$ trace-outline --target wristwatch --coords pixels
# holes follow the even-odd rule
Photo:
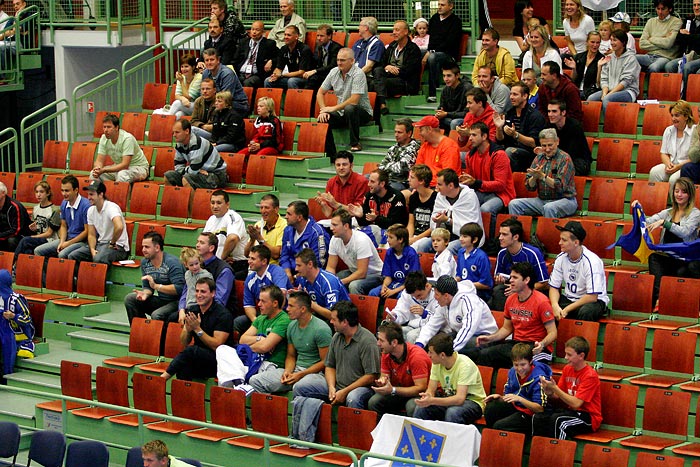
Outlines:
[[[391,394],[391,396],[396,396],[397,394],[397,389],[396,387],[392,387]]]
[[[202,337],[204,333],[204,331],[200,329],[200,331],[196,332],[196,336],[198,337]]]

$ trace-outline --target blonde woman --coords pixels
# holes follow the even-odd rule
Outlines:
[[[553,61],[562,67],[562,61],[558,51],[552,48],[549,43],[550,38],[545,27],[540,25],[530,30],[529,36],[528,40],[530,44],[530,49],[524,54],[522,69],[532,68],[539,79],[541,71],[541,66],[548,61]]]
[[[574,55],[586,51],[586,43],[588,33],[595,30],[595,24],[592,18],[586,14],[581,2],[581,0],[567,0],[564,2],[563,21],[563,26],[570,55]]]
[[[694,206],[695,192],[695,187],[691,179],[683,177],[677,179],[673,185],[672,207],[646,218],[646,227],[649,232],[662,228],[660,240],[661,244],[688,242],[698,239],[698,229],[700,225],[700,211]],[[700,261],[686,261],[660,253],[652,253],[649,257],[649,272],[655,276],[652,300],[652,305],[657,306],[661,277],[666,276],[689,277],[700,278]],[[635,200],[630,204],[632,208],[638,205],[639,201]]]
[[[661,158],[661,163],[653,167],[650,171],[649,180],[654,182],[661,181],[668,181],[673,185],[681,176],[681,168],[690,161],[689,154],[692,136],[695,129],[695,122],[692,112],[691,106],[685,101],[679,100],[670,108],[670,112],[672,119],[672,125],[666,128],[663,134],[660,154]]]

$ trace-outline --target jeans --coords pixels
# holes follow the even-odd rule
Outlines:
[[[432,247],[432,240],[430,236],[419,239],[411,245],[418,253],[434,253],[434,249]]]
[[[264,88],[278,88],[301,89],[305,89],[306,81],[305,79],[296,77],[289,78],[285,77],[281,77],[274,81],[270,81],[267,77],[264,82]]]
[[[128,294],[124,297],[124,303],[127,313],[129,323],[132,323],[134,317],[144,317],[149,313],[152,319],[167,321],[172,313],[178,314],[178,300],[166,299],[156,295],[152,295],[145,301],[136,300],[136,293],[133,292]]]
[[[550,218],[562,218],[574,215],[578,207],[576,198],[563,198],[556,200],[544,200],[537,198],[519,198],[512,200],[509,204],[509,213],[515,215],[519,215],[542,216]]]
[[[164,173],[165,180],[171,185],[176,186],[183,186],[183,179],[187,180],[190,186],[195,189],[200,188],[211,189],[222,188],[226,185],[228,178],[226,170],[221,170],[217,172],[209,172],[206,176],[198,172],[191,172],[183,175],[175,170],[169,170]]]
[[[472,424],[478,420],[482,415],[482,409],[480,405],[468,399],[460,406],[451,406],[447,407],[439,406],[418,407],[415,402],[415,398],[407,403],[407,411],[413,410],[413,417],[425,420],[440,420],[453,423],[466,424]]]
[[[374,288],[382,284],[382,279],[381,275],[370,275],[362,279],[355,280],[346,285],[350,294],[366,295]],[[337,278],[344,279],[353,273],[349,270],[344,270],[337,273]]]
[[[439,81],[442,76],[442,65],[447,62],[454,59],[451,56],[443,52],[433,52],[429,54],[427,61],[427,67],[429,71],[429,97],[435,97]]]
[[[480,203],[480,212],[487,212],[491,214],[490,226],[484,226],[484,231],[485,229],[488,238],[493,238],[495,231],[497,220],[497,215],[504,209],[504,202],[494,193],[489,193],[478,191],[475,192]]]
[[[15,251],[15,256],[21,254],[34,254],[35,249],[39,246],[47,243],[49,241],[45,238],[27,237],[23,237],[20,241]]]
[[[294,387],[280,382],[281,378],[284,372],[284,368],[278,368],[271,366],[264,371],[260,371],[255,375],[250,378],[250,384],[256,392],[267,393],[274,393],[292,391]],[[323,373],[307,374],[300,380],[294,386],[300,384],[304,381],[321,382],[325,383],[325,378]],[[304,370],[296,366],[295,372]]]
[[[643,71],[646,71],[651,73],[656,72],[677,72],[678,59],[671,59],[655,54],[637,54],[636,57]]]
[[[700,183],[700,163],[690,162],[682,166],[680,173],[681,177],[685,177],[689,178],[696,184]]]
[[[115,248],[109,248],[109,244],[103,244],[97,245],[97,254],[93,257],[91,253],[90,248],[86,243],[82,247],[71,252],[67,258],[78,261],[91,261],[97,263],[111,264],[111,262],[125,260],[128,256],[128,252],[121,247]]]
[[[224,152],[234,153],[239,151],[239,150],[243,148],[238,148],[232,144],[228,143],[221,143],[223,144],[218,144],[217,143],[216,148],[219,153]]]
[[[67,259],[71,253],[83,247],[87,243],[81,242],[74,243],[64,248],[59,252],[57,252],[57,248],[61,240],[54,240],[39,246],[35,248],[34,253],[35,255],[44,256],[49,256],[53,257],[57,256],[63,259]]]
[[[607,107],[608,103],[613,102],[634,102],[635,99],[632,96],[627,90],[623,89],[624,90],[608,94],[604,97],[602,97],[602,91],[599,91],[589,96],[588,101],[602,101],[602,109],[603,115]]]
[[[683,72],[683,81],[682,98],[685,99],[687,90],[688,83],[688,79],[689,75],[694,74],[700,72],[700,59],[696,59],[685,64]]]
[[[324,375],[320,374],[308,375],[293,386],[293,393],[294,397],[300,396],[307,397],[311,397],[328,401],[328,387]],[[349,392],[346,398],[345,406],[352,408],[366,409],[369,400],[374,393],[372,389],[368,387],[359,387]],[[308,376],[313,376],[313,378],[308,378]]]
[[[209,141],[211,141],[212,137],[211,133],[198,127],[192,126],[191,129],[194,134]]]

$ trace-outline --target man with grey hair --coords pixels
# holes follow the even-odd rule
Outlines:
[[[380,62],[385,51],[384,45],[377,34],[378,30],[378,23],[375,17],[364,17],[360,19],[359,30],[360,38],[353,44],[352,49],[357,65],[368,77],[372,76],[372,72],[375,65]]]
[[[515,215],[521,215],[542,216],[552,218],[560,218],[573,215],[577,208],[576,190],[574,181],[575,167],[569,155],[558,148],[559,140],[555,128],[547,128],[539,132],[540,146],[535,148],[535,157],[530,168],[527,169],[525,184],[528,191],[537,191],[538,196],[534,198],[518,198],[511,201],[509,205],[509,213]]]
[[[303,42],[306,34],[306,25],[305,21],[302,17],[295,13],[295,5],[294,0],[279,0],[279,7],[282,17],[275,22],[275,24],[269,33],[268,38],[275,41],[278,48],[281,48],[285,45],[284,34],[286,28],[291,25],[297,27],[302,42]]]
[[[23,236],[28,236],[34,234],[29,228],[31,221],[28,212],[21,203],[9,196],[7,187],[4,183],[0,182],[0,251],[14,252]]]
[[[372,120],[373,110],[369,101],[366,76],[359,67],[355,66],[355,61],[353,50],[349,48],[343,48],[338,52],[337,61],[338,66],[331,71],[322,84],[317,95],[317,102],[320,109],[318,121],[322,123],[329,123],[330,128],[350,127],[350,151],[355,152],[362,150],[360,142],[360,126]],[[333,160],[337,151],[331,129],[327,133],[325,153]],[[337,98],[337,105],[331,106],[326,105],[325,96],[330,91],[334,91]]]

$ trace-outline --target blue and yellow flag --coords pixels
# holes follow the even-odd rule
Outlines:
[[[394,456],[439,463],[446,436],[440,433],[426,429],[409,421],[410,419],[404,420],[400,438],[394,453]],[[407,463],[393,462],[392,467],[417,467],[415,464]]]
[[[645,214],[641,205],[638,205],[633,208],[633,226],[630,232],[622,236],[613,244],[607,248],[619,246],[629,253],[635,255],[642,263],[647,263],[650,255],[655,252],[664,253],[681,260],[688,261],[700,260],[700,240],[696,240],[692,242],[674,243],[655,245],[647,229]]]

